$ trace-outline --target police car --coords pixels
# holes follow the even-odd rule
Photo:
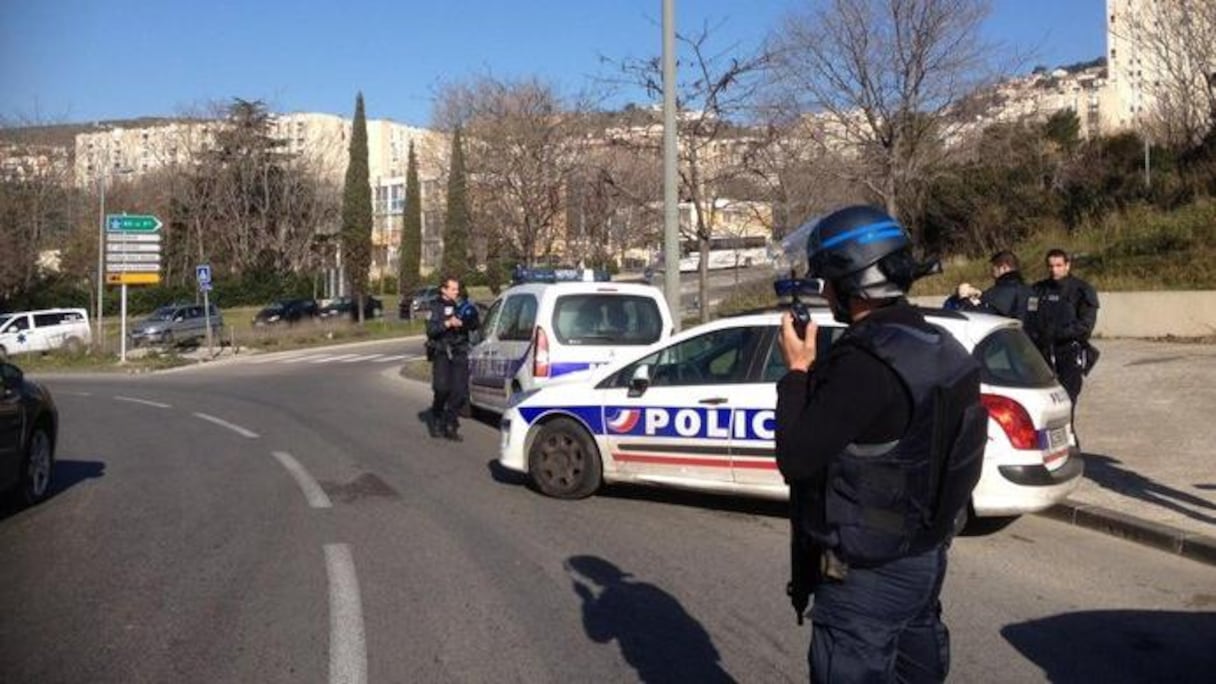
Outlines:
[[[513,284],[490,307],[482,321],[481,338],[470,350],[470,401],[476,407],[496,412],[505,411],[511,394],[532,390],[567,374],[603,366],[670,336],[674,326],[662,292],[649,285],[611,282],[607,273],[581,269],[516,269]]]
[[[774,452],[776,383],[787,371],[777,345],[781,313],[765,313],[726,318],[699,326],[604,367],[554,380],[546,386],[515,394],[501,420],[500,464],[528,475],[540,492],[559,498],[581,498],[594,493],[603,483],[626,482],[780,499],[788,497],[788,488],[777,469]],[[1015,320],[983,314],[925,310],[928,320],[950,331],[982,365],[982,398],[990,416],[983,474],[973,494],[972,509],[977,516],[1006,516],[1041,510],[1064,498],[1080,482],[1084,464],[1072,446],[1071,401]],[[844,329],[827,310],[811,309],[821,355]]]

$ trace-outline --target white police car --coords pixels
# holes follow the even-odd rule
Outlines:
[[[527,474],[541,492],[559,498],[582,498],[595,492],[603,482],[628,482],[774,498],[789,496],[774,457],[776,382],[787,372],[777,347],[780,313],[764,313],[722,319],[697,327],[605,367],[555,380],[545,387],[515,395],[501,421],[501,465]],[[978,516],[1014,515],[1044,509],[1067,495],[1080,481],[1084,464],[1071,448],[1070,399],[1015,320],[975,313],[925,311],[929,320],[949,330],[983,366],[982,395],[990,416],[984,471],[971,501]],[[844,331],[826,310],[814,309],[811,314],[818,327],[820,354]]]
[[[470,349],[470,399],[473,406],[497,412],[505,410],[513,393],[530,390],[569,373],[600,367],[670,336],[674,324],[661,291],[649,285],[610,282],[606,273],[575,269],[516,270],[515,279],[522,282],[507,289],[489,308],[483,320],[480,341]]]

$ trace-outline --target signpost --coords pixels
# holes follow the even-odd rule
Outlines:
[[[196,266],[196,278],[199,288],[203,294],[203,300],[208,351],[208,356],[214,356],[212,331],[209,302],[209,293],[211,289],[211,268],[209,264],[200,264]]]
[[[161,235],[162,222],[154,215],[122,215],[106,215],[105,265],[106,283],[121,285],[120,320],[120,362],[126,362],[127,310],[127,285],[154,285],[160,283]]]

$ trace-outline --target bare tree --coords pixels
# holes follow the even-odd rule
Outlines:
[[[776,82],[796,106],[796,111],[819,120],[823,125],[823,146],[846,161],[847,178],[862,185],[893,214],[909,219],[914,212],[923,188],[945,161],[943,141],[951,135],[950,111],[987,81],[990,48],[980,39],[980,27],[990,11],[987,0],[824,0],[791,13],[774,37]]]
[[[699,299],[701,321],[709,319],[708,276],[708,256],[722,201],[751,199],[733,195],[751,174],[747,162],[755,157],[755,149],[768,144],[763,130],[747,126],[745,121],[755,104],[769,56],[764,50],[747,52],[734,45],[717,51],[713,43],[711,29],[706,25],[694,34],[679,34],[675,37],[680,47],[683,76],[678,79],[676,96],[679,193],[680,200],[691,204],[692,216],[687,226],[681,226],[682,237],[696,242],[699,250]],[[644,60],[627,59],[620,64],[625,83],[641,86],[658,101],[663,97],[662,63],[659,56]],[[648,125],[631,127],[615,137],[615,143],[658,158],[663,131],[656,112]]]
[[[1168,145],[1182,147],[1198,143],[1216,124],[1216,4],[1209,0],[1170,0],[1136,5],[1114,28],[1116,35],[1125,39],[1132,48],[1132,53],[1112,56],[1128,66],[1128,77],[1134,66],[1137,79],[1143,83],[1147,102],[1148,126],[1156,139]]]
[[[436,127],[449,131],[459,124],[464,135],[470,202],[474,220],[472,238],[482,252],[488,244],[504,249],[528,264],[553,258],[560,242],[565,242],[564,209],[568,179],[576,166],[581,146],[577,135],[581,104],[567,102],[553,85],[535,78],[505,81],[486,74],[466,82],[446,85],[438,95],[433,118]]]

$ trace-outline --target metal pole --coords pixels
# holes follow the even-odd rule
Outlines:
[[[663,112],[664,224],[664,244],[665,266],[664,289],[667,302],[673,318],[674,329],[677,333],[681,327],[681,316],[679,270],[679,234],[678,213],[676,105],[675,28],[674,0],[663,0],[662,9]]]
[[[120,363],[126,363],[126,349],[127,317],[128,285],[124,282],[121,286],[120,321]]]
[[[202,288],[204,312],[205,312],[206,337],[208,349],[208,357],[214,357],[212,330],[209,303],[209,285]]]
[[[1150,141],[1147,134],[1144,139],[1144,180],[1146,189],[1151,189],[1150,151]]]
[[[96,348],[104,353],[103,319],[104,267],[105,241],[105,170],[104,166],[99,175],[99,193],[100,197],[97,282],[96,323]]]

